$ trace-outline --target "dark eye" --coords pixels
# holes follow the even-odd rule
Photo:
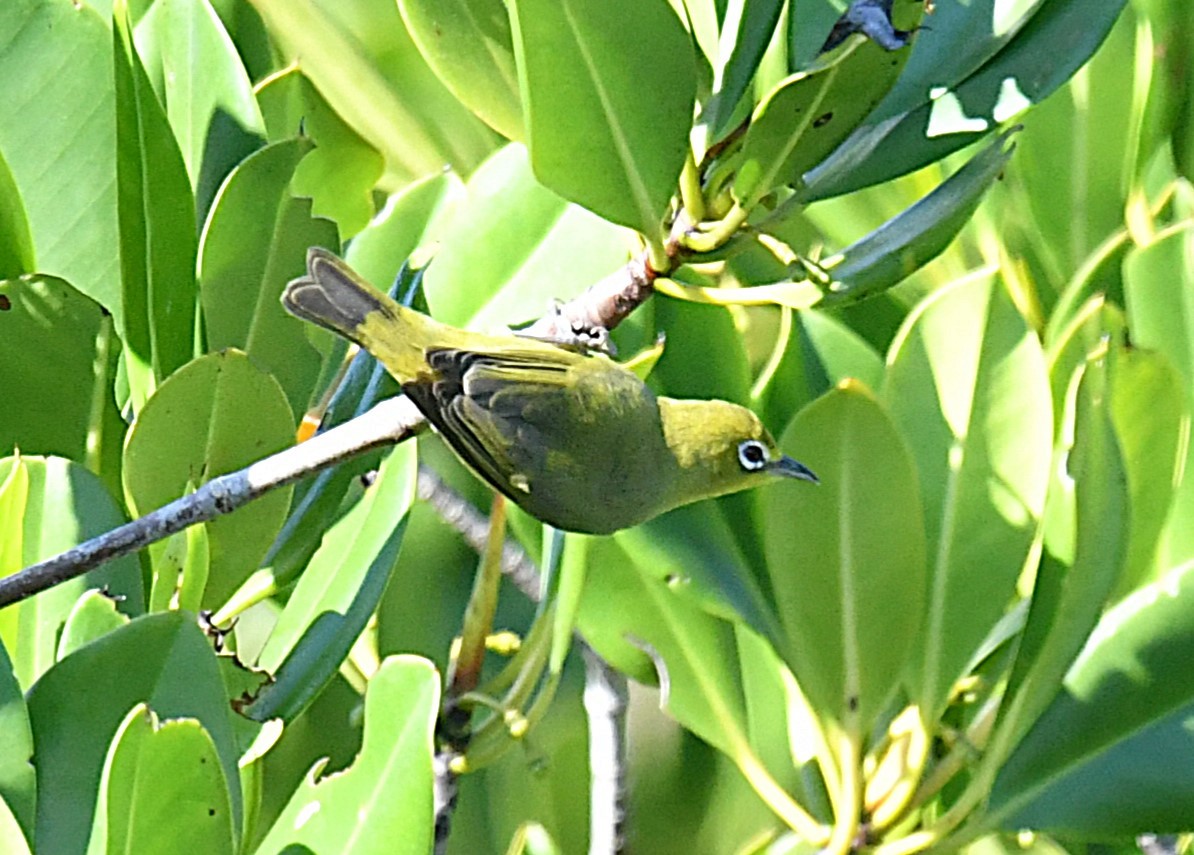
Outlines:
[[[738,458],[743,469],[749,471],[757,471],[763,469],[769,461],[769,455],[765,445],[755,440],[747,440],[740,443],[738,447]]]

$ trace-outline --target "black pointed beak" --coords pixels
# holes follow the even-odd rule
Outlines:
[[[806,466],[792,458],[785,455],[769,464],[767,468],[769,472],[777,475],[809,481],[815,484],[820,484],[819,478]]]

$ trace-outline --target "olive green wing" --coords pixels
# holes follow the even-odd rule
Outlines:
[[[426,356],[433,375],[402,387],[456,453],[493,487],[518,502],[525,501],[537,476],[546,471],[549,452],[567,441],[575,408],[576,373],[590,357],[563,350],[504,350],[500,353],[447,349],[428,352]]]

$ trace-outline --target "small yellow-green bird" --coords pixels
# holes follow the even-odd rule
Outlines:
[[[537,519],[560,529],[602,535],[641,523],[678,506],[756,486],[777,475],[818,482],[806,466],[778,452],[775,441],[751,410],[725,401],[680,400],[656,396],[635,374],[601,354],[576,351],[534,338],[487,335],[451,327],[400,305],[362,280],[344,262],[324,249],[309,250],[306,276],[291,281],[281,297],[286,310],[354,341],[379,359],[458,456],[478,475]]]

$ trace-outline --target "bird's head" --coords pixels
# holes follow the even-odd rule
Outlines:
[[[679,504],[726,494],[761,485],[773,477],[795,478],[818,483],[816,475],[804,465],[782,453],[771,435],[752,411],[738,405],[722,401],[681,400],[660,398],[660,407],[666,442],[678,467],[677,488]]]

